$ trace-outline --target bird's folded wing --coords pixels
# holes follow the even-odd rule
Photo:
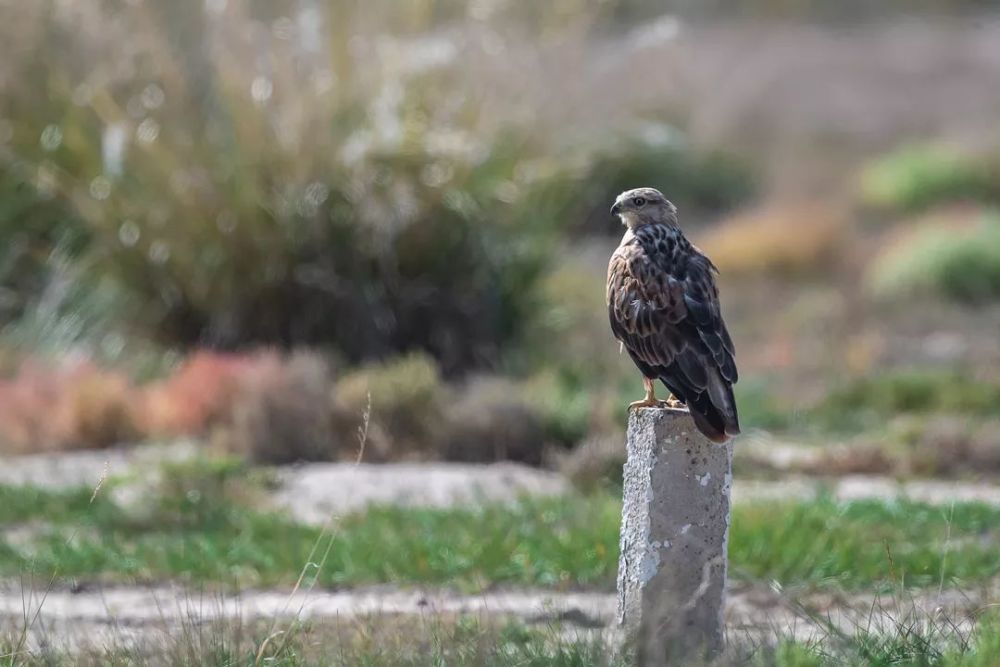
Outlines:
[[[663,369],[672,365],[683,373],[691,387],[703,391],[711,385],[707,371],[713,365],[725,380],[731,383],[737,380],[732,341],[720,316],[717,291],[712,274],[712,267],[706,258],[692,248],[682,274],[675,274],[672,268],[677,264],[676,257],[650,257],[639,243],[619,247],[609,265],[607,296],[610,322],[615,335],[636,358],[653,369]]]

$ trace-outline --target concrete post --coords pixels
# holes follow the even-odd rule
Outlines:
[[[727,543],[730,514],[732,446],[713,443],[697,431],[686,409],[641,409],[631,411],[628,425],[618,582],[619,618],[640,667],[698,663],[721,653],[724,639],[723,609],[727,568]]]

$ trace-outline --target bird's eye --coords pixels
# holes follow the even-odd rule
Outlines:
[[[633,198],[632,203],[637,207],[641,207],[645,205],[646,203],[646,199],[642,197],[637,197]]]

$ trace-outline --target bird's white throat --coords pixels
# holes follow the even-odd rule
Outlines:
[[[636,229],[641,223],[635,211],[626,211],[619,214],[620,218],[629,231]]]

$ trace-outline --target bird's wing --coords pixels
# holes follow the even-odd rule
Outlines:
[[[647,377],[657,377],[664,381],[673,393],[695,410],[701,407],[710,412],[713,407],[720,417],[723,432],[739,432],[731,385],[738,380],[732,340],[722,319],[712,263],[694,247],[669,236],[670,230],[652,228],[644,231],[644,237],[622,245],[615,252],[609,265],[607,300],[612,330]]]

